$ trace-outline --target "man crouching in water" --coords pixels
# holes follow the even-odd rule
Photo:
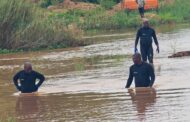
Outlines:
[[[26,62],[24,65],[24,70],[18,72],[13,78],[14,83],[16,87],[20,92],[21,90],[21,93],[28,93],[37,92],[39,87],[41,86],[45,79],[45,77],[41,74],[37,72],[32,69],[32,64],[30,62]],[[36,81],[39,80],[39,82]]]
[[[134,65],[131,66],[130,69],[129,77],[126,85],[126,88],[129,88],[131,85],[133,80],[133,76],[135,79],[135,87],[152,87],[154,83],[155,79],[155,76],[153,68],[150,64],[142,62],[141,58],[141,54],[137,53],[133,55],[133,59]]]

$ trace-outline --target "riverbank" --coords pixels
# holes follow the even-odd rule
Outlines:
[[[50,18],[49,19],[48,13],[47,11],[41,8],[35,4],[28,1],[22,0],[16,1],[18,0],[0,0],[0,5],[1,3],[0,10],[1,17],[0,20],[0,52],[5,53],[21,51],[24,51],[44,49],[60,48],[67,47],[82,46],[84,45],[82,41],[80,41],[82,35],[82,31],[77,28],[67,28],[61,21],[57,21]]]
[[[122,29],[135,29],[141,26],[141,20],[139,15],[137,11],[133,11],[128,13],[120,8],[120,4],[115,5],[111,8],[105,8],[98,4],[80,2],[64,3],[58,3],[54,5],[47,8],[43,8],[37,3],[32,4],[25,1],[17,2],[14,0],[9,0],[5,2],[1,0],[2,4],[1,8],[3,17],[2,17],[1,30],[2,33],[0,37],[0,53],[7,53],[21,51],[27,51],[47,49],[51,49],[71,47],[89,45],[89,40],[87,43],[84,37],[84,33],[91,31],[100,31],[104,30],[106,31]],[[145,13],[145,17],[149,19],[152,26],[156,27],[165,24],[171,24],[188,23],[190,19],[190,7],[189,9],[190,3],[185,0],[165,0],[167,1],[160,0],[159,12],[153,11],[149,11]],[[15,11],[5,11],[7,7],[11,10],[11,9],[15,9]]]
[[[107,9],[103,7],[99,6],[92,7],[92,9],[89,9],[85,10],[81,8],[80,7],[71,9],[71,7],[69,10],[65,9],[64,5],[54,6],[49,7],[50,14],[49,16],[54,19],[65,23],[69,26],[75,25],[79,28],[85,31],[92,30],[92,29],[101,30],[110,30],[126,28],[135,28],[140,26],[142,21],[139,15],[138,11],[133,11],[128,13],[124,10],[121,9],[121,4],[120,4],[113,6],[112,9]],[[154,26],[158,26],[164,24],[178,23],[182,23],[189,22],[190,20],[190,8],[188,7],[190,4],[188,1],[184,0],[160,0],[159,3],[159,8],[158,12],[155,10],[146,12],[145,15],[146,18],[150,19],[150,23]],[[80,6],[81,2],[75,3],[79,6]],[[93,6],[90,3],[89,6]],[[68,6],[65,8],[69,8]]]

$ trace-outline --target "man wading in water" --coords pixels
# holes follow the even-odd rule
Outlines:
[[[144,9],[145,1],[143,0],[136,0],[137,5],[138,3],[138,8],[141,18],[144,18]]]
[[[150,64],[143,62],[142,63],[141,56],[139,53],[137,53],[133,55],[133,60],[134,64],[130,67],[129,76],[127,83],[125,88],[129,88],[131,85],[133,80],[133,76],[135,79],[135,87],[152,87],[154,83],[155,79],[155,76],[153,68]]]
[[[33,70],[32,69],[32,64],[30,62],[26,62],[24,65],[24,70],[20,71],[14,76],[13,80],[15,85],[17,89],[23,93],[28,93],[37,92],[39,87],[41,86],[45,79],[43,75]],[[39,80],[39,82],[35,81],[38,80]]]
[[[156,49],[159,54],[160,49],[159,51],[159,45],[156,35],[155,30],[149,27],[149,23],[147,19],[144,19],[143,22],[143,27],[139,29],[136,36],[135,45],[135,53],[139,51],[138,50],[137,48],[138,42],[140,37],[140,50],[142,57],[143,62],[147,62],[147,57],[149,61],[149,64],[150,62],[153,66],[153,54],[152,39],[153,38],[155,43],[157,47],[157,49]]]

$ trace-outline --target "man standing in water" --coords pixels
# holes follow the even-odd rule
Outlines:
[[[43,75],[37,72],[32,69],[32,64],[30,62],[26,62],[24,65],[24,70],[20,71],[14,76],[13,80],[15,85],[17,89],[23,93],[28,93],[37,92],[39,87],[41,86],[45,79]],[[38,82],[36,81],[39,80]]]
[[[129,77],[125,88],[129,88],[131,85],[133,80],[133,76],[135,79],[135,87],[152,87],[154,83],[155,79],[155,76],[153,68],[150,64],[143,62],[142,62],[141,58],[141,54],[137,53],[133,55],[133,59],[134,65],[133,64],[130,68]]]
[[[148,19],[144,19],[143,22],[143,27],[139,29],[136,36],[135,45],[135,54],[138,50],[137,49],[138,42],[140,37],[140,49],[142,57],[142,60],[145,62],[147,62],[147,57],[148,59],[150,64],[151,63],[153,66],[153,54],[152,39],[153,38],[155,43],[157,47],[157,49],[156,49],[159,54],[159,45],[156,35],[155,30],[149,27],[149,24]]]
[[[138,8],[141,18],[144,18],[144,9],[145,1],[143,0],[136,0],[137,5],[138,3]]]

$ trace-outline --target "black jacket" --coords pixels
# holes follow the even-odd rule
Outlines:
[[[149,27],[143,27],[139,29],[136,36],[135,44],[136,48],[140,37],[140,46],[143,47],[147,47],[148,48],[152,46],[152,38],[153,38],[156,45],[158,45],[158,41],[156,35],[155,30]]]
[[[135,64],[130,67],[130,72],[128,80],[126,86],[126,88],[129,88],[133,80],[133,76],[135,79],[135,87],[151,87],[153,84],[155,80],[155,76],[153,67],[149,64],[145,63],[140,64],[142,65],[135,65]]]
[[[27,73],[23,70],[19,72],[14,76],[13,80],[15,85],[17,89],[23,93],[27,93],[34,92],[38,91],[38,89],[44,81],[45,79],[45,77],[41,74],[35,71],[31,71],[30,73]],[[18,81],[20,81],[20,85],[19,83]],[[39,82],[36,81],[39,80]]]

